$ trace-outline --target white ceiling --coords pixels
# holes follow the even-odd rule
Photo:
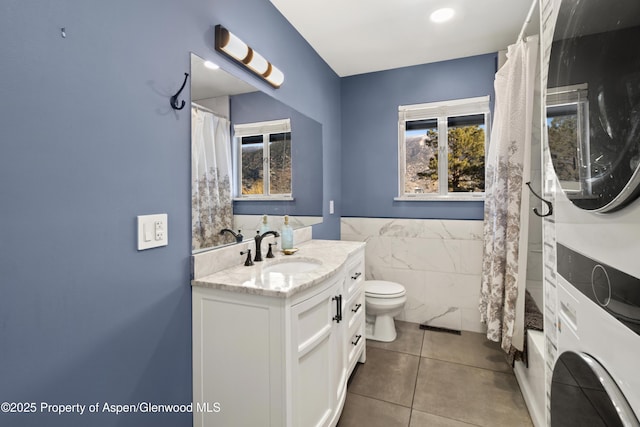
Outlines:
[[[530,9],[533,0],[269,0],[340,77],[476,55],[496,52],[515,42]],[[452,20],[441,24],[432,23],[429,19],[430,12],[442,7],[453,7],[457,12]],[[538,17],[534,14],[535,23]]]

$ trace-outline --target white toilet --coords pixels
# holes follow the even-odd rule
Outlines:
[[[406,289],[401,285],[394,282],[378,280],[371,280],[364,283],[365,293],[366,321],[366,338],[371,340],[387,342],[395,341],[397,335],[394,322],[394,317],[398,315],[402,310],[406,301]]]

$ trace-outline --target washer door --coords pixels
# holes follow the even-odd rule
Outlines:
[[[640,426],[639,422],[622,393],[608,373],[595,359],[585,353],[563,352],[556,362],[553,373],[550,401],[551,427],[564,427],[577,426],[581,427],[600,426]]]

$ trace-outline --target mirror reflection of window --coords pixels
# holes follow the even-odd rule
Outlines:
[[[254,135],[252,136],[246,136],[241,138],[241,180],[242,184],[241,189],[242,195],[259,194],[264,194],[263,166],[264,148],[263,135]]]
[[[548,141],[555,171],[562,188],[569,197],[576,196],[585,197],[591,194],[590,176],[591,176],[590,166],[592,162],[590,158],[587,85],[583,84],[567,87],[550,89],[547,98],[547,107],[546,120],[548,135]]]
[[[238,166],[240,187],[238,190],[239,196],[246,197],[290,196],[292,192],[291,129],[290,118],[265,122],[238,124],[234,125],[234,133],[238,146],[238,157],[236,161]]]
[[[269,194],[286,195],[292,193],[291,179],[292,175],[291,160],[291,132],[281,132],[283,133],[271,134],[269,137],[269,167],[270,175],[269,184],[270,182]]]

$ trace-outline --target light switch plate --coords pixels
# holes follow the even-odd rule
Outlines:
[[[141,215],[137,216],[137,235],[138,239],[137,250],[143,250],[168,245],[168,214],[155,214],[153,215]]]

